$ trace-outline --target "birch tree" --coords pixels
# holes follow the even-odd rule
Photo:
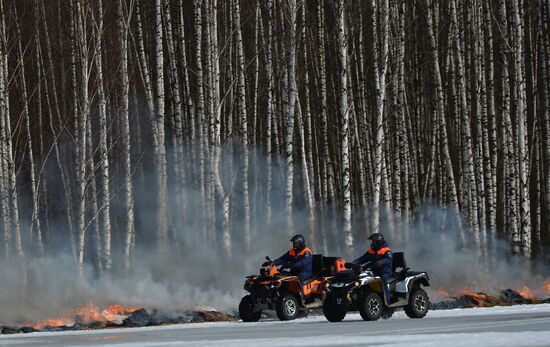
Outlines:
[[[129,10],[126,18],[124,14],[124,0],[119,0],[117,4],[117,24],[118,40],[120,47],[120,67],[119,71],[121,92],[119,108],[122,129],[122,144],[123,148],[122,163],[123,170],[122,171],[124,186],[124,200],[126,225],[124,241],[124,267],[127,273],[130,267],[132,245],[132,241],[134,237],[134,198],[132,178],[131,144],[130,137],[129,114],[129,85],[128,62],[128,28],[130,20]],[[106,269],[110,268],[111,262],[111,256],[108,252],[107,237],[105,237],[104,254],[103,256]]]
[[[342,173],[343,206],[345,242],[350,251],[353,247],[353,238],[351,222],[351,215],[352,211],[351,200],[350,163],[349,134],[349,124],[348,87],[348,72],[347,49],[348,45],[345,12],[346,13],[344,0],[337,3],[337,28],[340,89],[339,95],[340,99],[340,125]]]
[[[161,0],[156,0],[155,13],[155,59],[156,81],[156,92],[155,96],[156,100],[155,118],[156,126],[156,135],[155,162],[157,170],[156,174],[157,202],[156,223],[158,248],[162,251],[167,246],[168,238],[167,211],[167,184],[166,161],[165,134],[164,126],[165,112],[164,72],[163,24],[162,21],[162,5]]]
[[[380,12],[381,23],[379,30],[377,17],[379,12],[377,2],[372,0],[372,13],[371,17],[372,25],[371,33],[374,40],[373,60],[376,95],[376,123],[375,121],[376,132],[374,162],[374,185],[372,232],[375,233],[379,231],[380,225],[380,197],[382,173],[382,167],[384,160],[384,155],[383,148],[385,140],[383,119],[384,115],[384,106],[386,94],[386,75],[388,63],[389,20],[389,0],[383,0]],[[380,29],[380,35],[377,34]]]
[[[289,29],[287,47],[287,56],[286,73],[288,81],[288,106],[286,112],[286,131],[285,146],[286,168],[286,211],[287,225],[291,231],[293,227],[292,216],[293,197],[294,165],[293,157],[294,145],[294,117],[297,95],[296,81],[295,77],[296,71],[296,48],[297,14],[298,10],[296,0],[289,0],[288,6],[289,24]]]
[[[246,97],[245,64],[244,53],[241,29],[240,0],[234,0],[234,5],[233,9],[235,26],[237,59],[238,73],[238,112],[240,115],[240,133],[243,145],[242,162],[242,185],[244,222],[243,225],[245,248],[249,252],[252,247],[252,243],[250,231],[250,210],[248,181],[249,177],[249,160],[248,137],[248,129],[247,110]],[[287,198],[288,200],[288,191]]]

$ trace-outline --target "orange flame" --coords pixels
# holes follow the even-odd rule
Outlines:
[[[36,322],[28,322],[20,323],[21,326],[28,326],[38,330],[41,330],[47,327],[54,327],[69,326],[74,325],[76,321],[81,324],[88,324],[96,322],[105,323],[115,322],[119,323],[129,315],[140,308],[134,307],[124,307],[120,305],[112,305],[101,311],[94,305],[91,303],[75,308],[74,314],[67,314],[61,317],[44,319]]]
[[[471,290],[467,289],[458,291],[459,295],[465,296],[472,300],[476,306],[485,307],[491,307],[496,305],[499,303],[497,299],[492,296],[488,295],[489,294],[475,292]]]
[[[545,282],[544,280],[544,287],[546,291],[547,294],[550,295],[550,280],[546,280]]]
[[[491,296],[484,293],[479,293],[474,291],[470,289],[464,289],[451,293],[442,288],[438,288],[437,292],[444,297],[453,298],[464,296],[468,297],[476,306],[487,307],[495,306],[499,302],[495,298]]]
[[[529,288],[525,285],[523,285],[523,286],[518,292],[522,297],[531,300],[535,300],[536,298],[535,296]]]
[[[117,305],[112,305],[108,307],[102,311],[102,314],[106,321],[110,322],[114,322],[120,320],[120,318],[125,317],[138,310],[140,308],[136,307],[124,307],[120,305],[116,304]]]
[[[86,305],[78,307],[75,311],[75,317],[78,322],[84,324],[92,322],[97,322],[104,321],[103,317],[94,305],[90,303]]]
[[[46,327],[54,327],[69,326],[73,324],[74,323],[71,319],[63,318],[49,318],[51,319],[46,319],[42,320],[32,323],[29,322],[21,323],[22,326],[28,326],[33,328],[37,330],[41,330],[45,328]]]
[[[444,289],[440,287],[441,288],[437,288],[436,290],[441,296],[449,298],[453,296],[452,295]]]

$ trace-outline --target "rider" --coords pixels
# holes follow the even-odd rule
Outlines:
[[[301,284],[313,277],[312,271],[313,259],[311,250],[306,245],[304,235],[298,234],[291,238],[292,248],[280,257],[273,261],[274,265],[282,265],[287,268],[291,268],[291,273],[297,276]]]
[[[371,241],[370,249],[362,256],[352,262],[352,263],[361,265],[370,262],[374,275],[381,277],[384,283],[384,292],[387,302],[390,303],[390,298],[388,284],[388,279],[393,276],[392,257],[391,250],[381,233],[374,233],[367,238]]]

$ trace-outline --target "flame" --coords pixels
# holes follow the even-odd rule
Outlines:
[[[546,291],[547,294],[550,295],[550,280],[546,280],[545,282],[544,280],[544,287]]]
[[[490,295],[484,293],[478,292],[480,293],[470,290],[466,289],[458,292],[461,296],[465,296],[472,300],[476,306],[485,307],[491,307],[496,305],[499,303],[497,299]]]
[[[140,309],[139,307],[124,307],[120,305],[116,304],[108,307],[104,310],[103,309],[103,314],[110,313],[108,314],[124,315],[128,315]]]
[[[127,316],[136,311],[140,308],[136,307],[124,307],[120,305],[116,304],[117,305],[112,305],[108,307],[102,311],[102,315],[105,319],[106,321],[111,322],[115,322],[120,321]]]
[[[456,298],[464,296],[470,299],[476,306],[485,307],[489,307],[494,306],[498,304],[498,300],[488,294],[476,292],[470,289],[462,289],[455,292],[451,293],[442,288],[438,288],[437,292],[441,295],[448,298]]]
[[[467,288],[452,292],[450,292],[440,287],[440,288],[437,289],[437,292],[444,297],[453,298],[466,295],[466,296],[479,294],[478,293],[472,290]]]
[[[47,327],[54,327],[71,326],[77,323],[85,325],[93,323],[115,323],[120,324],[129,315],[140,308],[134,307],[124,307],[118,304],[109,306],[101,311],[94,305],[91,302],[85,305],[77,307],[72,314],[66,314],[60,317],[46,319],[35,322],[24,322],[19,324],[22,326],[28,326],[38,330],[41,330]]]
[[[536,298],[535,296],[529,288],[525,285],[523,285],[523,286],[518,292],[522,297],[531,300],[535,300]]]
[[[440,287],[435,290],[440,294],[440,295],[444,297],[451,298],[452,296],[451,294],[444,289]]]
[[[21,323],[22,326],[28,326],[33,328],[37,330],[41,330],[45,328],[46,327],[54,327],[69,326],[74,324],[74,323],[71,319],[65,318],[49,318],[51,319],[46,319],[42,320],[32,323],[29,322]]]
[[[90,303],[86,305],[78,307],[75,311],[75,317],[78,322],[84,324],[94,322],[99,322],[104,320],[102,315],[94,305]]]

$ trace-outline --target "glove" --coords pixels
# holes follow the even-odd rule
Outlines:
[[[383,267],[384,265],[384,264],[383,260],[378,260],[375,264],[376,267],[379,268]]]

